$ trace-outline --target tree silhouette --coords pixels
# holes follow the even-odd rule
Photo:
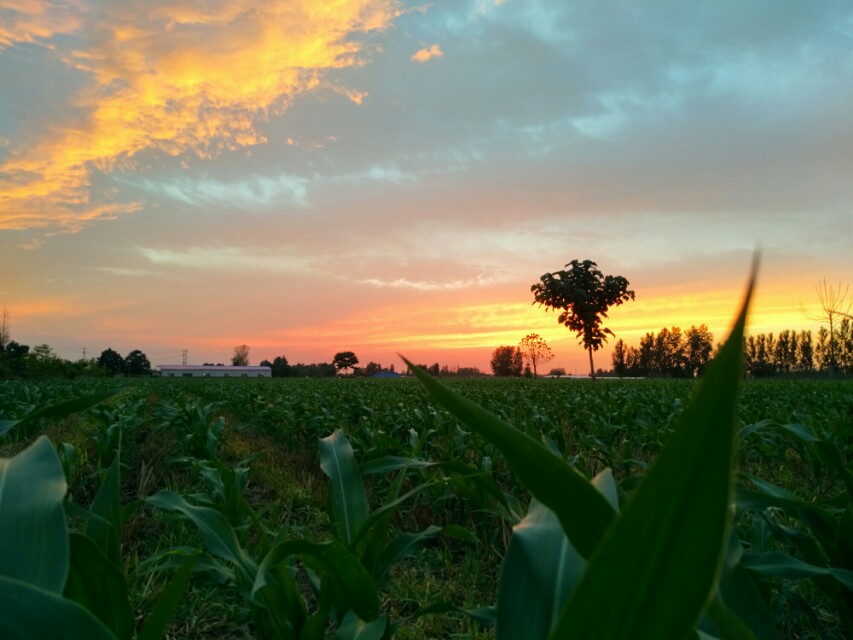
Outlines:
[[[801,302],[801,312],[808,318],[828,325],[828,342],[826,354],[827,363],[830,375],[834,374],[838,366],[839,348],[836,327],[841,320],[853,318],[849,313],[853,307],[853,297],[849,297],[849,285],[843,285],[839,282],[837,286],[828,283],[824,278],[815,287],[821,309],[819,313],[809,312]]]
[[[343,370],[346,373],[348,369],[352,369],[360,362],[353,351],[337,352],[333,359],[333,364],[335,368],[339,372]]]
[[[249,366],[249,353],[250,347],[244,344],[234,347],[234,354],[231,359],[233,366]]]
[[[535,333],[530,333],[521,340],[519,347],[523,357],[532,367],[533,376],[538,378],[537,368],[538,364],[543,364],[549,362],[555,356],[545,340]]]
[[[564,325],[574,332],[589,354],[590,376],[595,381],[595,372],[593,364],[593,351],[599,350],[607,335],[614,335],[612,331],[601,326],[602,319],[607,317],[607,310],[612,306],[617,306],[628,300],[635,299],[635,292],[628,289],[629,282],[622,276],[605,275],[598,269],[595,262],[588,260],[573,260],[564,266],[572,268],[542,275],[539,282],[531,286],[531,290],[534,294],[534,302],[560,312],[558,322]]]
[[[496,348],[493,352],[490,364],[494,375],[497,376],[520,376],[522,373],[523,363],[521,350],[511,346],[501,346]]]

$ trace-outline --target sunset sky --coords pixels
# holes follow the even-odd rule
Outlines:
[[[550,364],[583,374],[587,362],[574,337],[533,301],[529,286],[574,258],[595,260],[604,273],[624,275],[637,298],[612,312],[608,327],[631,345],[649,330],[706,323],[721,341],[741,299],[754,249],[762,249],[762,261],[750,332],[818,328],[800,311],[800,302],[815,309],[817,281],[853,283],[853,5],[847,0],[735,0],[705,3],[542,0],[148,0],[0,0],[0,306],[8,310],[12,338],[28,345],[47,343],[66,359],[141,348],[155,365],[179,363],[229,362],[235,344],[249,344],[251,364],[283,354],[291,362],[329,362],[336,351],[353,350],[361,361],[400,365],[399,352],[416,361],[487,368],[492,349],[537,331],[557,354]],[[596,366],[610,367],[609,347],[596,355]]]

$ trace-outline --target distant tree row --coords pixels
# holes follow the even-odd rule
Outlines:
[[[745,368],[748,374],[755,377],[763,377],[775,375],[822,372],[827,374],[844,373],[849,374],[853,373],[853,322],[846,318],[838,322],[831,338],[829,330],[825,327],[820,328],[814,338],[811,331],[782,331],[776,336],[772,333],[747,336],[744,342],[744,358]]]
[[[0,379],[45,379],[112,376],[117,375],[142,376],[151,374],[151,365],[143,351],[135,350],[124,357],[111,349],[104,350],[98,358],[85,358],[75,361],[70,361],[61,357],[47,344],[36,345],[32,349],[11,339],[0,351]]]
[[[744,367],[746,375],[757,377],[792,374],[833,373],[853,374],[853,321],[845,318],[837,323],[831,339],[827,328],[822,326],[814,337],[810,330],[784,330],[775,335],[771,333],[761,333],[744,337]],[[648,333],[641,339],[638,347],[628,346],[621,339],[616,343],[612,354],[613,374],[618,376],[647,377],[692,377],[699,376],[714,354],[713,335],[704,324],[684,331],[677,327],[663,328],[658,334]]]
[[[710,359],[714,349],[713,336],[706,325],[702,324],[683,331],[679,327],[663,328],[657,334],[647,333],[641,339],[638,347],[627,346],[621,338],[616,342],[612,355],[613,373],[618,376],[645,377],[650,376],[688,378],[700,375]]]

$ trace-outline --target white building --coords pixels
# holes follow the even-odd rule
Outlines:
[[[160,377],[178,377],[189,378],[208,377],[225,378],[229,377],[240,378],[248,378],[271,377],[271,368],[267,366],[235,366],[187,365],[158,365]]]

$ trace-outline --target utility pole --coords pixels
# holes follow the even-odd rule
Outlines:
[[[187,358],[188,350],[183,348],[182,353],[182,365],[187,365]]]

